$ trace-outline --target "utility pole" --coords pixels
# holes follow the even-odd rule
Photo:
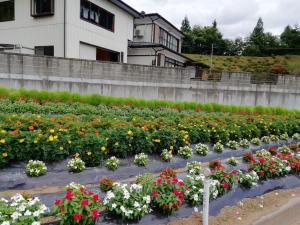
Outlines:
[[[212,74],[213,60],[214,48],[214,44],[212,44],[211,49],[210,64],[210,68],[209,73],[210,77]]]

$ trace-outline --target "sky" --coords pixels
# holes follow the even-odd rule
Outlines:
[[[138,11],[144,11],[147,13],[152,13],[156,12],[160,14],[180,29],[182,19],[186,16],[189,18],[191,25],[199,25],[204,26],[211,25],[212,21],[216,19],[220,30],[226,38],[246,37],[250,34],[256,24],[259,17],[262,17],[264,23],[265,31],[278,35],[282,32],[285,26],[289,24],[291,25],[300,24],[300,0],[123,0]]]

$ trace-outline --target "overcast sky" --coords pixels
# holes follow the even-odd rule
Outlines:
[[[220,30],[226,38],[245,37],[252,31],[259,17],[262,17],[266,31],[269,31],[275,34],[280,34],[287,24],[293,25],[300,24],[300,0],[123,0],[137,10],[149,13],[158,12],[180,29],[181,22],[185,15],[188,17],[192,25],[198,24],[202,26],[210,25],[213,20],[216,19]]]

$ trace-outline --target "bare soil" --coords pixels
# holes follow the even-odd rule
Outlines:
[[[220,214],[216,217],[210,217],[209,225],[237,225],[235,224],[244,225],[251,225],[257,221],[264,216],[269,214],[278,210],[283,206],[287,204],[291,199],[300,198],[300,188],[289,190],[279,190],[271,192],[262,196],[257,197],[252,199],[245,199],[240,202],[234,207],[225,207],[221,210]],[[167,225],[202,225],[202,221],[200,213],[194,213],[191,217],[174,221]],[[288,224],[288,218],[281,217],[282,223],[280,224],[291,225],[300,225],[300,221],[295,224]],[[300,212],[300,207],[298,211]]]

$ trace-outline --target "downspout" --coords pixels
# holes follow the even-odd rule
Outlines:
[[[63,30],[64,34],[64,38],[63,36],[64,41],[63,39],[64,43],[64,58],[66,58],[66,0],[64,0],[64,28],[63,26],[64,32]]]

